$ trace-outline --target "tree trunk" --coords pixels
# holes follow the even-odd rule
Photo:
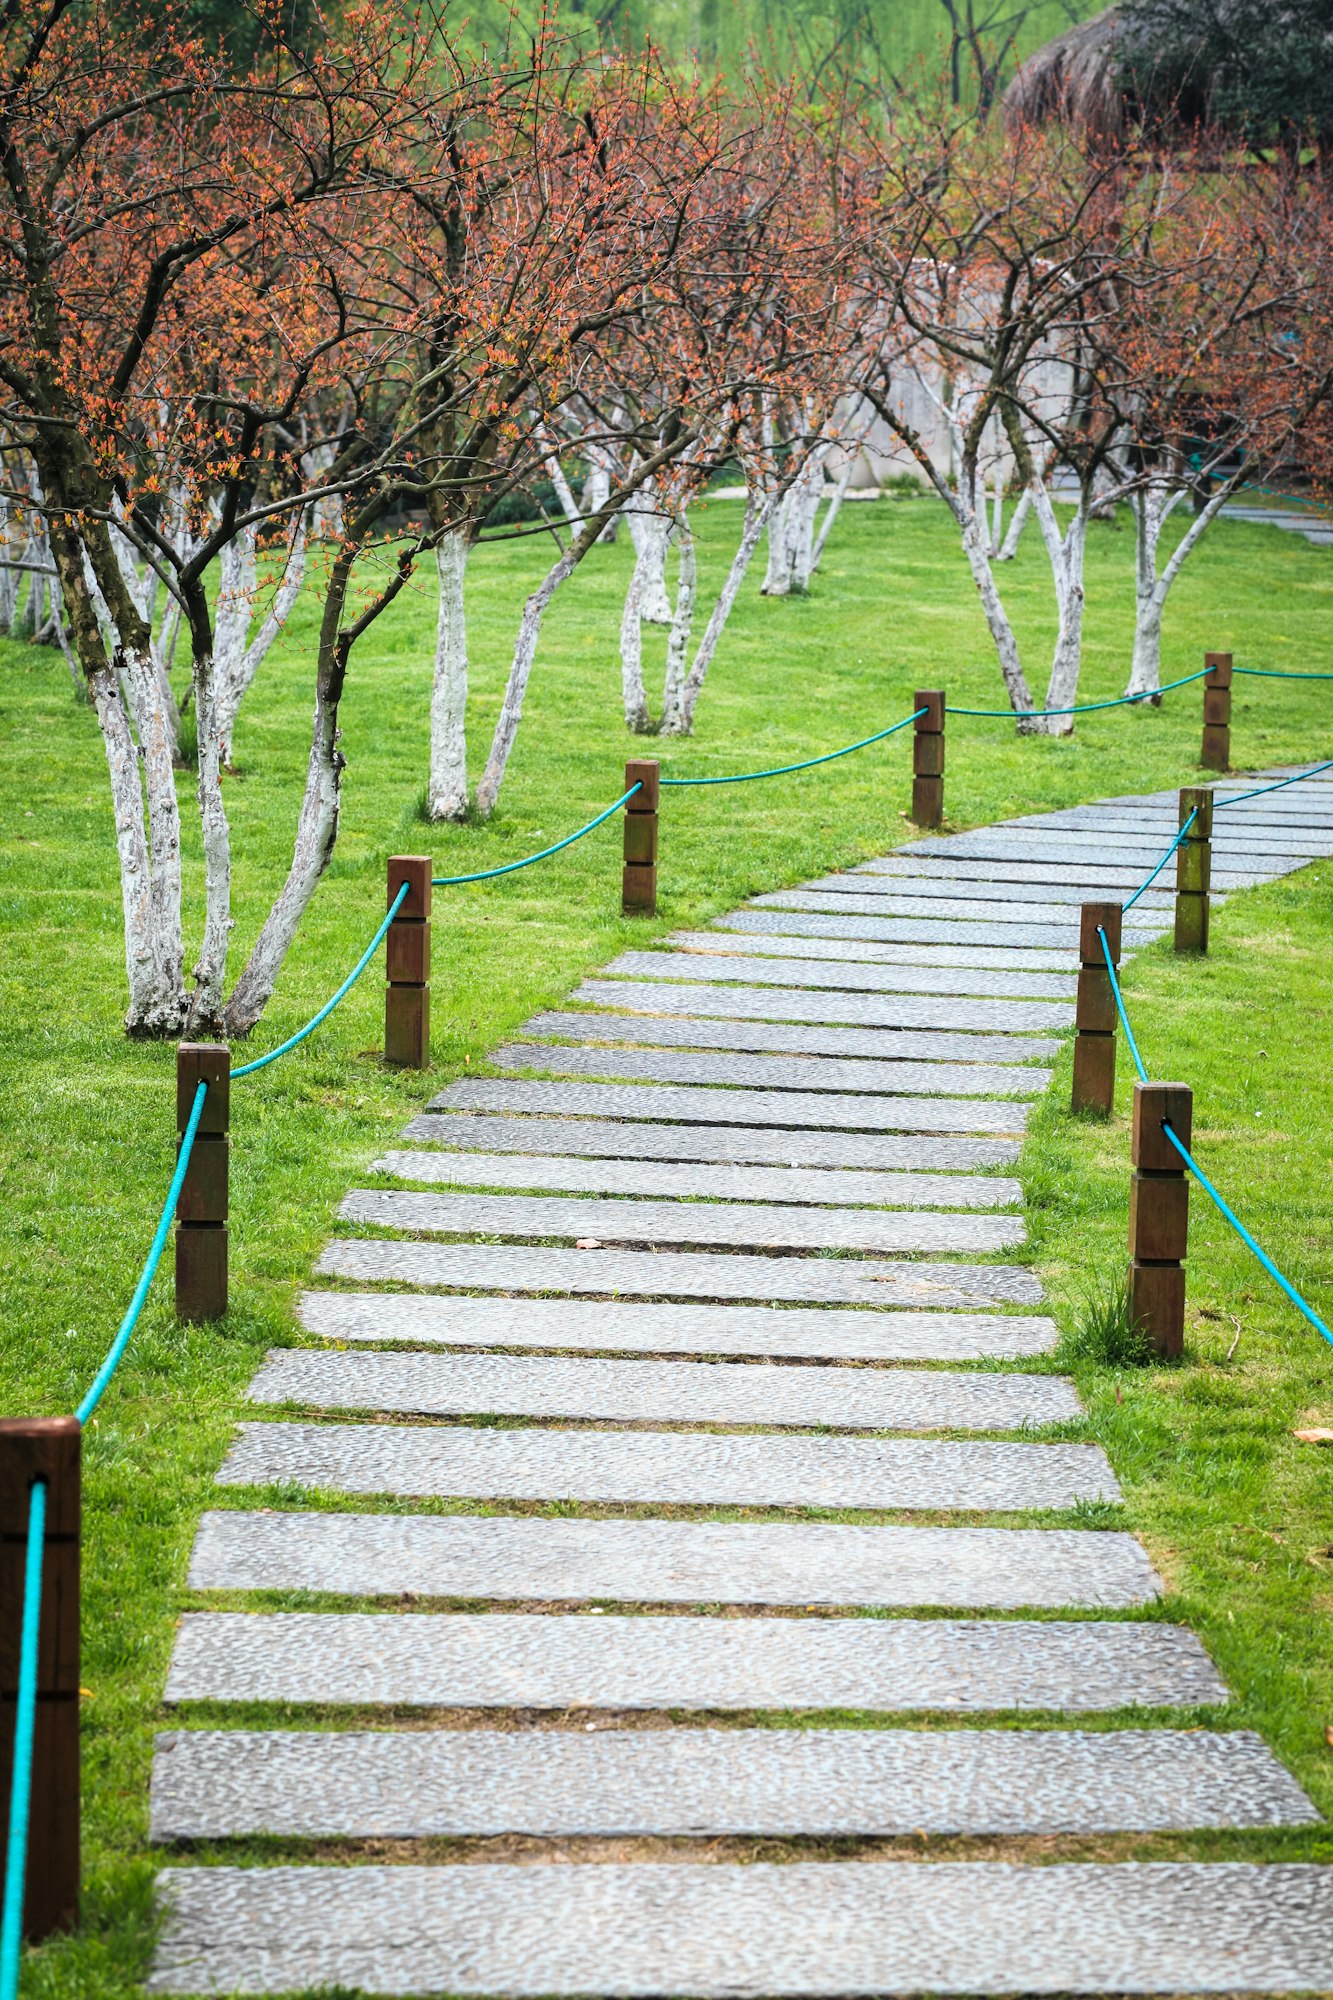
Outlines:
[[[765,576],[760,593],[767,596],[782,596],[790,593],[792,566],[791,542],[792,522],[792,490],[788,485],[775,500],[768,513],[768,554]]]
[[[1057,609],[1057,635],[1045,704],[1048,709],[1067,707],[1076,702],[1081,662],[1081,646],[1084,599],[1084,556],[1091,491],[1088,481],[1081,484],[1078,502],[1068,528],[1062,534],[1044,478],[1037,476],[1032,481],[1033,503],[1051,566]],[[1066,736],[1074,731],[1073,715],[1053,715],[1043,721],[1043,733]]]
[[[656,511],[653,482],[649,481],[626,502],[624,510],[641,568],[639,618],[645,622],[668,625],[672,622],[673,612],[665,581],[666,559],[671,522]]]
[[[1160,687],[1160,651],[1165,591],[1159,588],[1157,573],[1158,544],[1164,516],[1158,492],[1152,486],[1132,496],[1131,502],[1135,519],[1136,613],[1131,669],[1126,694],[1155,694]]]
[[[431,820],[460,822],[465,816],[468,804],[466,741],[466,710],[468,678],[465,614],[465,573],[469,550],[467,536],[460,530],[445,533],[436,545],[439,608],[432,689],[428,813]]]
[[[494,810],[521,719],[525,696],[545,611],[558,588],[572,572],[592,539],[581,534],[570,548],[563,551],[524,606],[502,708],[498,718],[487,763],[477,790],[477,804],[482,815],[488,817]]]
[[[817,572],[830,534],[850,486],[854,462],[849,456],[830,497],[823,520],[814,543],[811,565],[812,573]]]
[[[664,710],[660,733],[686,735],[691,733],[697,701],[714,654],[774,504],[773,496],[752,488],[748,494],[740,544],[730,566],[723,588],[715,604],[676,704]]]
[[[963,546],[997,655],[1008,695],[1021,734],[1039,733],[1040,725],[1030,716],[1034,705],[1022,666],[1017,640],[995,582],[982,525],[974,514],[969,514],[960,507],[954,511]]]
[[[215,698],[215,660],[210,650],[202,650],[193,661],[192,679],[198,744],[197,787],[205,870],[205,915],[203,943],[194,970],[196,984],[191,1000],[188,1028],[191,1033],[220,1031],[223,1024],[223,1005],[230,934],[233,925],[230,910],[231,877],[229,828],[222,795],[224,748]]]
[[[651,719],[648,707],[642,665],[642,640],[643,604],[651,558],[649,544],[645,541],[640,544],[625,596],[620,633],[620,651],[623,707],[625,727],[633,733],[644,734],[651,732]]]
[[[814,532],[824,479],[824,452],[812,452],[793,487],[790,499],[790,525],[788,537],[788,552],[790,567],[790,589],[793,594],[807,595],[814,564]]]
[[[1032,505],[1032,490],[1025,484],[1018,497],[1006,532],[995,559],[1002,562],[1010,561],[1015,558]]]
[[[695,542],[686,514],[682,512],[677,518],[673,538],[679,547],[679,567],[675,611],[667,648],[663,696],[663,717],[678,712],[686,669],[686,657],[692,630],[697,594],[697,572]]]

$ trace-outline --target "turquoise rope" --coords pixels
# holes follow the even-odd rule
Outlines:
[[[202,1079],[198,1085],[180,1144],[176,1165],[154,1236],[131,1301],[112,1344],[87,1393],[75,1413],[80,1424],[86,1424],[96,1409],[124,1353],[141,1312],[167,1240],[173,1215],[178,1201],[199,1123],[208,1086]]]
[[[1281,789],[1333,768],[1333,759],[1294,776],[1253,790],[1216,800],[1215,804],[1219,808],[1231,805]]]
[[[1333,672],[1304,672],[1239,668],[1233,668],[1234,675],[1302,680],[1326,680],[1333,679]]]
[[[1099,925],[1098,932],[1117,1010],[1131,1055],[1141,1080],[1147,1083],[1148,1077],[1130,1024],[1104,929]]]
[[[754,781],[797,772],[833,761],[887,738],[908,726],[928,711],[924,707],[882,731],[838,750],[782,767],[714,777],[661,777],[661,786],[707,786]]]
[[[1144,894],[1164,868],[1187,835],[1198,814],[1197,806],[1191,812],[1174,839],[1162,857],[1145,880],[1123,906],[1123,910],[1127,912]]]
[[[47,1495],[46,1481],[38,1479],[31,1488],[25,1564],[11,1788],[2,1916],[0,1920],[0,2000],[15,2000],[18,1990],[26,1881],[38,1665],[38,1650]]]
[[[1333,1332],[1285,1277],[1202,1171],[1189,1151],[1179,1139],[1168,1121],[1163,1121],[1162,1129],[1195,1177],[1233,1228],[1290,1300],[1317,1331],[1333,1346]]]
[[[1160,695],[1204,678],[1211,669],[1206,669],[1141,693],[1075,706],[1037,710],[989,710],[947,706],[946,712],[950,714],[991,719],[1022,720],[1086,713],[1149,701]]]
[[[374,936],[352,971],[332,996],[307,1024],[272,1051],[259,1058],[231,1071],[232,1081],[240,1079],[265,1067],[304,1041],[328,1016],[356,982],[369,964],[410,888],[410,883],[404,882]]]
[[[561,851],[601,825],[626,803],[642,787],[639,780],[595,818],[575,832],[549,847],[522,859],[494,868],[452,877],[432,878],[432,886],[457,886],[490,879],[527,867]]]

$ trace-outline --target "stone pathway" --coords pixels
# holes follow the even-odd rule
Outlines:
[[[189,1582],[251,1607],[195,1610],[181,1622],[165,1694],[168,1703],[304,1708],[275,1727],[184,1727],[159,1737],[152,1786],[155,1841],[492,1842],[385,1866],[347,1848],[303,1865],[173,1865],[160,1878],[166,1917],[150,1992],[267,1995],[337,1985],[379,1995],[806,1995],[1316,1991],[1333,1988],[1333,1869],[1300,1865],[956,1862],[818,1854],[827,1840],[1049,1837],[1311,1823],[1314,1807],[1253,1732],[1179,1726],[1229,1695],[1192,1633],[1146,1617],[1162,1586],[1138,1541],[1104,1521],[1120,1490],[1101,1448],[1067,1437],[1082,1413],[1071,1382],[1022,1365],[1057,1341],[1034,1275],[1004,1258],[1024,1241],[1014,1164],[1028,1111],[1070,1022],[1079,902],[1133,890],[1176,829],[1174,794],[1045,815],[908,847],[622,957],[494,1054],[495,1077],[459,1079],[375,1162],[379,1185],[352,1191],[300,1314],[314,1345],[271,1353],[218,1481],[236,1499],[201,1522]],[[1223,892],[1333,854],[1333,783],[1315,781],[1218,815],[1213,881]],[[1127,954],[1169,927],[1171,895],[1151,890],[1126,923]],[[719,1842],[790,1842],[790,1860],[737,1863]],[[265,1595],[333,1597],[329,1610],[267,1609]]]

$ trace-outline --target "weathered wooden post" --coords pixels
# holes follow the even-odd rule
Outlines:
[[[1137,1082],[1134,1089],[1129,1234],[1128,1306],[1131,1325],[1141,1329],[1157,1352],[1167,1358],[1179,1356],[1183,1350],[1185,1290],[1184,1260],[1187,1252],[1189,1187],[1183,1160],[1162,1129],[1167,1121],[1186,1148],[1192,1136],[1192,1091],[1186,1084]]]
[[[1233,656],[1229,653],[1206,653],[1204,657],[1206,672],[1203,684],[1203,719],[1201,763],[1205,768],[1225,772],[1230,769],[1230,733],[1233,667]]]
[[[1084,903],[1080,910],[1080,968],[1078,978],[1071,1106],[1074,1111],[1095,1111],[1108,1115],[1113,1108],[1115,1073],[1117,1009],[1100,933],[1104,932],[1112,964],[1119,965],[1121,948],[1122,906],[1118,903]]]
[[[1177,848],[1174,949],[1178,952],[1206,953],[1208,948],[1211,868],[1211,839],[1213,824],[1213,793],[1211,788],[1184,788],[1180,791],[1178,826],[1184,826],[1192,811],[1197,813],[1189,832]]]
[[[637,784],[640,788],[627,802],[624,815],[622,914],[656,914],[660,764],[658,760],[630,760],[625,765],[624,791]]]
[[[914,824],[923,828],[936,828],[942,823],[945,756],[946,696],[943,690],[916,691],[912,701],[916,714],[913,741],[913,788],[911,817]]]
[[[409,890],[389,927],[386,940],[385,1059],[387,1064],[424,1069],[429,1065],[430,935],[432,864],[429,856],[393,856],[387,863],[386,907],[390,908],[405,881]]]
[[[34,1943],[77,1922],[80,1866],[79,1662],[81,1426],[75,1417],[0,1420],[0,1852],[8,1831],[27,1539],[32,1488],[39,1479],[47,1487],[38,1650],[38,1668],[23,1934]]]
[[[176,1211],[175,1270],[175,1307],[178,1320],[200,1322],[223,1317],[228,1305],[228,1227],[230,1050],[222,1045],[181,1043],[177,1051],[177,1125],[179,1150],[200,1081],[208,1086]]]

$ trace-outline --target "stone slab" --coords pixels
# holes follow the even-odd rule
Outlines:
[[[436,1415],[476,1414],[649,1423],[696,1422],[874,1429],[1005,1429],[1077,1418],[1082,1409],[1072,1384],[1062,1376],[928,1370],[766,1365],[699,1361],[624,1360],[530,1356],[279,1349],[270,1351],[248,1390],[251,1402]],[[1109,1469],[1097,1452],[1099,1490],[1117,1494]],[[547,1441],[554,1456],[559,1434],[542,1432],[509,1434]],[[365,1449],[372,1449],[376,1427],[369,1427]],[[650,1451],[642,1437],[628,1449]],[[507,1434],[475,1432],[479,1439]]]
[[[606,977],[631,979],[713,979],[753,985],[766,984],[860,992],[971,995],[1037,1000],[1072,999],[1076,979],[1050,974],[1011,972],[1002,969],[958,970],[945,967],[882,965],[804,957],[785,960],[750,952],[727,953],[718,946],[712,951],[626,951],[603,969]]]
[[[533,1044],[505,1044],[492,1051],[488,1060],[501,1070],[540,1070],[551,1074],[674,1083],[723,1084],[732,1087],[921,1094],[1036,1096],[1050,1083],[1051,1071],[1031,1065],[873,1061],[797,1056],[750,1056],[734,1051],[674,1051]]]
[[[1175,837],[1179,826],[1178,811],[1158,815],[1090,816],[1017,823],[1003,829],[1005,849],[1019,856],[1039,843],[1042,855],[1058,850],[1075,859],[1083,857],[1141,861],[1149,867]],[[1212,841],[1214,856],[1227,855],[1233,866],[1266,865],[1274,859],[1302,864],[1333,852],[1333,830],[1317,831],[1301,828],[1298,821],[1287,832],[1253,821],[1245,821],[1238,812],[1217,808]],[[940,851],[921,845],[898,850],[902,852]],[[994,846],[981,850],[993,854]]]
[[[825,1359],[859,1361],[1014,1359],[1050,1351],[1058,1341],[1055,1323],[1047,1317],[954,1312],[920,1313],[820,1308],[656,1303],[648,1314],[612,1301],[530,1298],[449,1297],[321,1291],[304,1293],[299,1300],[300,1323],[311,1333],[335,1340],[440,1345],[715,1355],[737,1354],[788,1360]]]
[[[1087,1445],[727,1435],[639,1431],[612,1432],[370,1424],[294,1424],[273,1422],[243,1425],[217,1478],[223,1486],[294,1486],[343,1494],[573,1502],[595,1504],[854,1510],[1011,1512],[1122,1497],[1102,1451]]]
[[[1011,940],[998,940],[1004,958],[996,956],[996,943],[980,937],[964,942],[918,940],[902,941],[877,937],[870,927],[874,920],[860,919],[863,935],[850,928],[858,919],[839,927],[834,920],[781,915],[768,911],[739,911],[715,920],[711,931],[674,933],[664,942],[673,949],[714,952],[750,951],[768,955],[916,966],[934,965],[967,969],[1004,969],[1064,975],[1070,970],[1071,954],[1068,941],[1061,945],[1034,926],[1004,926],[1029,932],[1031,941],[1024,949]]]
[[[1028,1305],[1041,1303],[1042,1286],[1032,1273],[1014,1266],[875,1262],[847,1259],[748,1256],[740,1253],[617,1250],[360,1239],[330,1242],[316,1266],[321,1276],[467,1290],[529,1291],[655,1299],[696,1298],[953,1309],[1005,1303]]]
[[[1099,1710],[1222,1703],[1229,1693],[1196,1636],[1182,1627],[1137,1622],[652,1616],[300,1613],[259,1615],[192,1613],[179,1622],[164,1700],[420,1707],[910,1711]]]
[[[946,1251],[988,1252],[1013,1247],[1027,1240],[1020,1216],[934,1211],[808,1208],[803,1206],[467,1193],[432,1194],[405,1190],[353,1190],[338,1207],[341,1219],[406,1232],[524,1238],[582,1238],[604,1243],[659,1243],[730,1246],[746,1250],[792,1249],[885,1252]]]
[[[1263,812],[1259,803],[1232,806],[1220,792],[1215,792],[1214,845],[1251,842],[1256,853],[1280,852],[1317,858],[1333,852],[1333,818],[1313,819],[1302,810],[1283,817]],[[1078,839],[1096,839],[1104,828],[1116,835],[1135,831],[1166,843],[1178,829],[1178,811],[1174,803],[1168,808],[1100,807],[1055,813],[1023,824],[1051,832],[1068,832]]]
[[[1073,1006],[1043,1001],[769,988],[761,984],[711,986],[703,982],[585,979],[573,997],[596,1006],[652,1014],[685,1014],[716,1018],[768,1019],[877,1027],[933,1028],[1046,1034],[1073,1025]]]
[[[1319,1818],[1309,1800],[1254,1732],[1122,1731],[678,1729],[358,1731],[170,1731],[157,1735],[152,1775],[150,1840],[159,1842],[256,1836],[381,1838],[626,1836],[709,1837],[756,1835],[819,1838],[913,1834],[989,1836],[1305,1825]]]
[[[995,906],[1005,896],[906,893],[891,880],[882,881],[877,891],[871,876],[833,878],[840,885],[833,890],[821,884],[763,894],[753,899],[753,907],[839,916],[864,916],[917,923],[981,924],[1000,921],[1049,924],[1066,929],[1077,926],[1076,906],[1083,898],[1075,893],[1028,895],[1009,899],[1023,902],[1024,908],[1007,913]],[[1170,927],[1171,902],[1153,889],[1136,905],[1137,929],[1148,931],[1155,923],[1158,934]]]
[[[720,929],[750,934],[793,937],[881,941],[885,948],[941,950],[959,948],[975,952],[1003,951],[1010,963],[1025,964],[1059,958],[1065,964],[1077,959],[1079,928],[1077,922],[1034,923],[974,920],[967,922],[929,919],[822,914],[795,909],[749,908],[715,920]],[[1160,923],[1147,927],[1133,925],[1133,911],[1121,931],[1126,940],[1137,943],[1149,941],[1165,928]]]
[[[719,1049],[747,1052],[903,1061],[1016,1064],[1053,1060],[1062,1046],[1055,1037],[864,1029],[811,1024],[646,1017],[572,1010],[537,1014],[524,1023],[522,1032],[529,1037],[555,1036],[571,1042],[617,1043],[700,1050]]]
[[[887,1173],[615,1159],[594,1161],[573,1157],[400,1150],[391,1150],[372,1163],[372,1170],[403,1180],[451,1185],[668,1197],[711,1197],[737,1201],[908,1205],[925,1208],[991,1209],[1015,1206],[1023,1200],[1019,1181],[983,1175]]]
[[[1070,907],[1113,891],[1114,885],[1103,884],[1100,891],[1088,885],[1080,874],[1077,886],[1016,878],[1001,879],[978,868],[968,878],[937,869],[928,874],[915,872],[907,861],[892,870],[872,871],[868,866],[854,874],[829,876],[804,886],[807,893],[876,897],[920,903],[942,915],[954,914],[949,906],[955,901],[982,911],[999,903],[1031,905],[1068,920]],[[1146,891],[1137,907],[1147,916],[1155,910],[1165,913],[1174,907],[1173,891],[1154,888]],[[888,906],[882,900],[868,904],[869,909],[885,912]]]
[[[1023,887],[1052,900],[1057,889],[1074,890],[1078,901],[1101,893],[1136,890],[1148,869],[1085,863],[1070,865],[1058,860],[1025,860],[1002,854],[993,860],[939,857],[909,858],[875,868],[878,879],[893,879],[904,885],[928,883],[934,887],[951,880],[968,896],[985,893],[973,885],[987,882],[1002,889],[1011,900],[1013,890]],[[1224,870],[1214,867],[1213,878],[1220,889],[1249,886],[1271,878],[1269,872]]]
[[[1161,858],[1171,839],[1116,846],[1110,839],[1099,839],[1093,847],[1079,853],[1067,835],[1044,839],[1036,835],[1025,837],[1006,831],[1003,837],[957,836],[929,852],[912,852],[912,868],[919,862],[928,873],[943,868],[970,874],[973,863],[1007,878],[1011,871],[1020,879],[1118,883],[1132,891]],[[1212,870],[1221,888],[1235,887],[1287,873],[1302,864],[1295,856],[1249,857],[1229,862],[1214,848]]]
[[[194,1590],[324,1592],[353,1597],[402,1597],[534,1602],[604,1601],[741,1605],[1125,1609],[1152,1601],[1161,1588],[1146,1554],[1131,1535],[1116,1531],[566,1518],[228,1511],[203,1514],[191,1558],[188,1586]]]
[[[1328,1991],[1333,1985],[1333,1868],[1311,1864],[1189,1863],[1024,1866],[997,1862],[814,1864],[644,1864],[194,1868],[163,1871],[157,1882],[166,1920],[146,1989],[149,1993],[271,1994],[337,1985],[371,1995],[698,1996],[698,2000],[940,1994],[1176,1994]]]
[[[1027,1106],[1010,1100],[971,1099],[717,1088],[464,1077],[457,1080],[429,1104],[431,1110],[461,1109],[558,1115],[842,1130],[863,1132],[1020,1133],[1026,1120]]]
[[[824,1132],[812,1129],[636,1123],[551,1116],[504,1116],[459,1112],[421,1115],[404,1127],[404,1137],[453,1147],[531,1153],[564,1153],[629,1160],[643,1159],[887,1170],[961,1171],[1012,1163],[1019,1155],[1019,1143],[1012,1139]]]

